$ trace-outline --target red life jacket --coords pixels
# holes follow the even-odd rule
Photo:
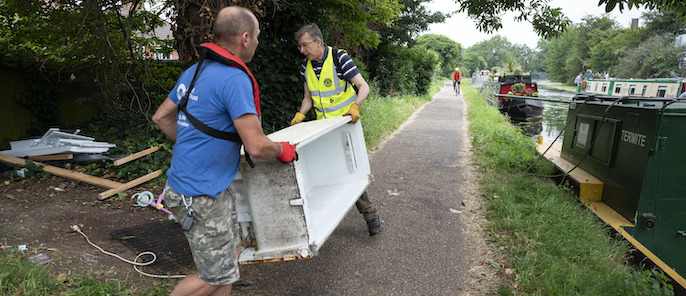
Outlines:
[[[208,126],[190,114],[186,108],[188,101],[189,95],[193,87],[202,65],[203,61],[207,58],[241,70],[250,77],[252,85],[256,112],[258,117],[260,116],[260,108],[259,87],[254,77],[243,61],[227,50],[213,43],[203,43],[197,48],[200,56],[196,70],[187,92],[178,105],[178,109],[186,114],[187,118],[196,129],[210,136],[221,139],[241,143],[242,145],[242,141],[238,133],[229,132],[218,130]],[[245,159],[251,167],[255,166],[246,149],[245,152]]]
[[[203,43],[199,45],[199,50],[207,50],[207,58],[239,69],[245,72],[250,78],[252,83],[254,99],[257,116],[259,117],[261,113],[259,91],[258,83],[257,82],[253,75],[243,61],[233,54],[227,50],[213,43]]]

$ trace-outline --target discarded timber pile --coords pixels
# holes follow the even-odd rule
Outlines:
[[[162,171],[158,170],[126,183],[122,183],[73,171],[55,166],[48,165],[38,162],[34,162],[36,165],[43,166],[43,171],[51,173],[58,176],[86,183],[100,187],[109,189],[99,194],[99,199],[103,200],[123,191],[137,186],[161,175]],[[158,145],[131,155],[114,160],[114,164],[118,166],[151,153],[159,150],[162,145]],[[29,160],[0,153],[0,161],[15,166],[25,166]],[[53,159],[70,159],[59,156],[61,155],[52,155]],[[46,160],[52,160],[49,158]]]

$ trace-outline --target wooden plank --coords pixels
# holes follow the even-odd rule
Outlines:
[[[54,155],[50,155],[32,156],[27,158],[30,159],[34,161],[41,161],[62,160],[68,160],[73,159],[73,154],[58,154]]]
[[[162,174],[162,170],[158,170],[124,184],[116,188],[113,188],[99,194],[99,199],[102,200],[106,199],[120,192],[133,187],[137,186],[150,180]]]
[[[48,172],[61,177],[67,178],[86,183],[105,188],[116,188],[120,187],[125,184],[117,182],[77,172],[72,171],[65,169],[53,166],[43,164],[39,162],[33,162],[37,165],[43,166],[43,171]],[[7,155],[0,153],[0,161],[17,166],[24,166],[27,160],[20,158]]]
[[[136,153],[130,155],[125,157],[120,158],[114,161],[114,165],[117,166],[121,165],[149,154],[159,150],[164,144],[160,144],[162,145],[155,146]]]

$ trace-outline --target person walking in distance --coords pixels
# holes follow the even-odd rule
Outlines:
[[[232,283],[239,280],[238,258],[241,249],[234,192],[229,188],[239,169],[241,158],[241,142],[246,152],[246,158],[277,159],[287,163],[298,159],[295,146],[285,142],[272,142],[264,134],[260,123],[259,88],[252,74],[245,64],[251,61],[258,45],[259,24],[252,12],[242,7],[230,6],[222,9],[216,17],[213,29],[215,43],[200,44],[201,60],[182,73],[175,86],[153,116],[153,120],[167,137],[175,142],[172,158],[163,195],[165,205],[179,220],[190,247],[197,271],[180,281],[170,295],[231,295]],[[219,137],[216,132],[223,132],[230,135]]]
[[[455,68],[454,72],[452,73],[453,87],[457,94],[460,94],[461,92],[461,87],[460,85],[462,77],[462,73],[459,70],[459,68]]]
[[[582,72],[578,72],[580,73],[575,77],[574,82],[575,86],[579,86],[583,81],[583,76],[582,78],[583,73]]]
[[[316,24],[310,24],[302,27],[294,34],[300,51],[305,57],[302,64],[300,74],[304,87],[304,94],[300,109],[291,121],[291,125],[298,124],[304,120],[308,111],[314,106],[317,119],[329,118],[339,116],[352,116],[351,123],[356,123],[360,117],[361,105],[367,97],[370,91],[370,87],[360,73],[355,64],[345,50],[331,48],[324,43],[321,31]],[[366,190],[357,201],[356,206],[366,221],[369,235],[374,236],[382,230],[381,223],[376,210],[372,204]]]

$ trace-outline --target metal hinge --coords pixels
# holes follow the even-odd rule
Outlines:
[[[668,137],[662,136],[657,138],[657,149],[660,150],[666,150],[668,141]]]

